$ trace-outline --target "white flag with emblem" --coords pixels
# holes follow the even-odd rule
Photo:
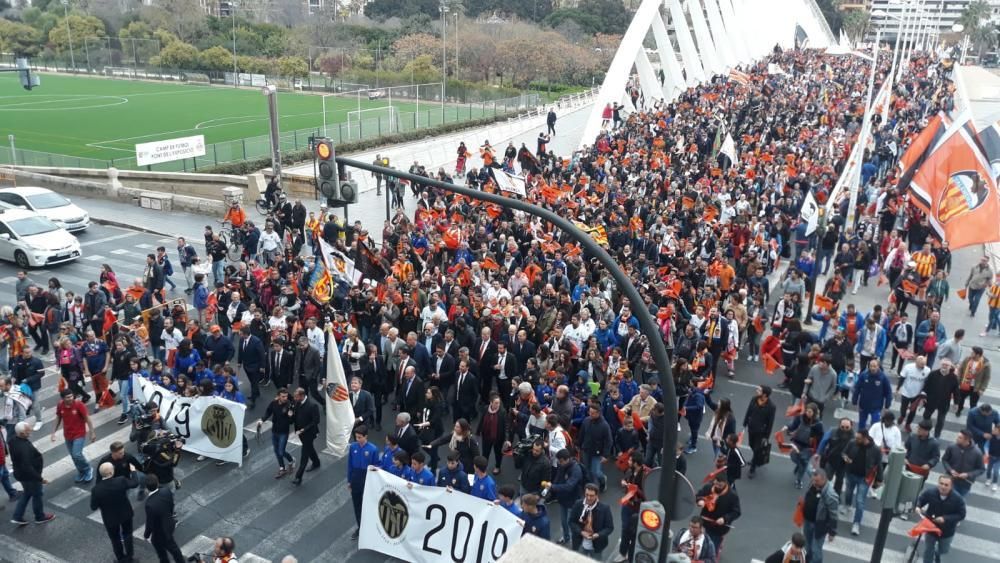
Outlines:
[[[326,379],[324,387],[325,403],[325,409],[327,417],[326,430],[326,447],[325,452],[337,458],[343,457],[347,452],[355,420],[355,416],[350,399],[350,392],[336,338],[332,332],[328,332],[326,360],[327,358]]]
[[[807,223],[806,236],[811,235],[816,229],[818,225],[818,204],[811,190],[810,190],[804,199],[800,213],[800,218]]]

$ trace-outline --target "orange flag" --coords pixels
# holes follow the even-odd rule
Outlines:
[[[923,517],[908,533],[911,538],[915,538],[925,533],[929,533],[940,536],[941,532],[940,528],[929,519],[927,517]]]

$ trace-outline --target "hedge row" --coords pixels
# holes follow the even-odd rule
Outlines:
[[[338,144],[335,149],[342,154],[347,154],[361,152],[384,146],[404,143],[463,130],[481,127],[509,119],[514,114],[505,114],[484,118],[448,123],[434,127],[418,129],[395,134],[385,135],[375,138]],[[241,175],[251,174],[271,166],[271,160],[269,156],[243,161],[227,163],[201,170],[199,172],[220,174]],[[313,156],[311,151],[306,149],[291,151],[287,151],[282,154],[282,165],[289,166],[312,160]]]

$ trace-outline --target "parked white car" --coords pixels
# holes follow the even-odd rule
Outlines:
[[[0,189],[0,202],[12,206],[34,211],[44,216],[59,226],[71,232],[81,231],[90,226],[90,218],[88,213],[74,204],[67,198],[46,188],[34,187],[15,187]]]
[[[77,259],[81,256],[81,245],[74,235],[38,213],[20,208],[0,209],[0,259],[14,262],[21,268],[48,266]]]

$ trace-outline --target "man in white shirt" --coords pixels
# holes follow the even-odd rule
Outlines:
[[[306,322],[306,333],[310,346],[317,350],[322,360],[325,357],[326,347],[325,335],[323,331],[317,327],[317,323],[315,317],[309,317]]]
[[[563,329],[562,336],[563,338],[572,342],[576,349],[578,356],[583,352],[583,344],[586,339],[584,327],[581,325],[579,315],[573,315],[571,318],[571,324],[567,326]]]
[[[159,359],[164,361],[173,355],[178,347],[180,342],[184,337],[182,332],[174,326],[173,318],[169,316],[165,316],[161,337],[164,343],[164,357]]]
[[[915,414],[915,409],[911,411],[908,406],[920,395],[931,370],[926,364],[926,355],[917,355],[913,362],[906,364],[901,371],[897,388],[901,398],[900,417],[901,422],[905,421],[905,430],[910,433],[910,426]]]
[[[258,252],[263,260],[267,265],[271,265],[281,249],[281,240],[279,236],[273,229],[273,225],[269,220],[266,224],[264,232],[260,234],[258,245]]]
[[[547,444],[548,442],[549,458],[551,459],[553,467],[558,467],[557,454],[560,450],[565,449],[569,445],[566,438],[567,434],[560,424],[558,415],[549,413],[546,417],[545,428],[548,433]]]

